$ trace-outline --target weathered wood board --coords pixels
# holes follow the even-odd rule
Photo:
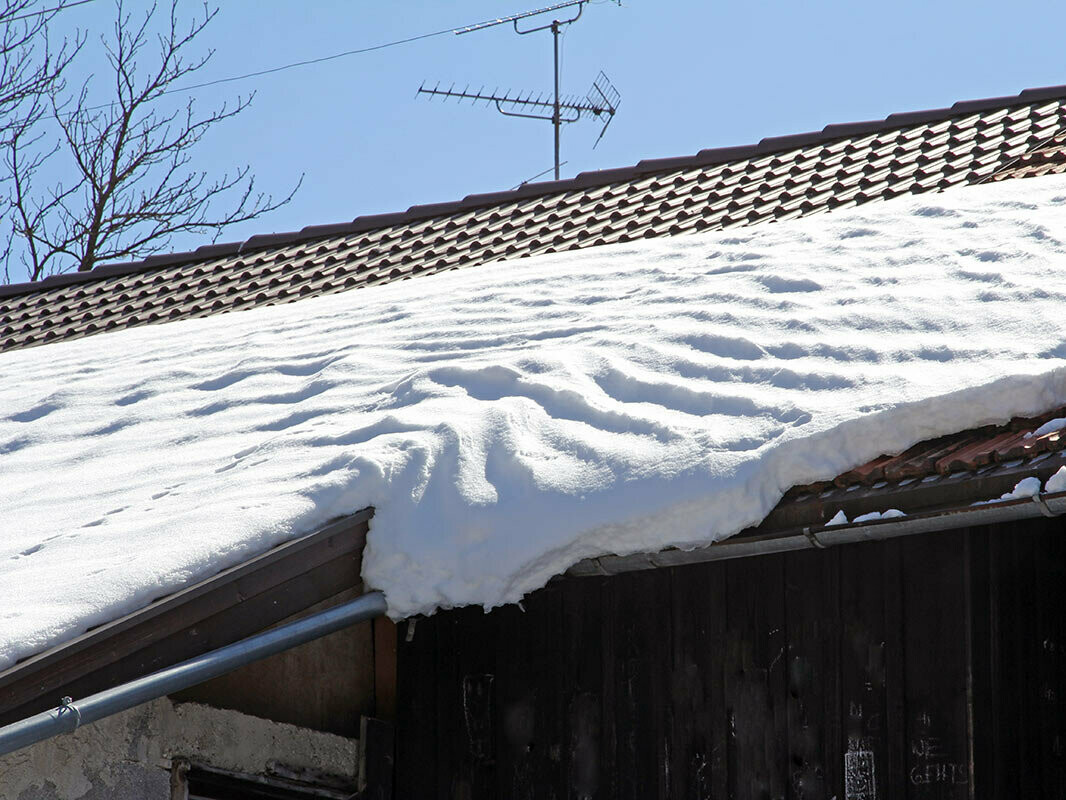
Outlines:
[[[1066,796],[1066,645],[1062,610],[1066,592],[1066,526],[1057,519],[613,576],[562,580],[526,599],[522,608],[461,609],[418,620],[412,637],[400,629],[399,654],[397,796],[451,798],[763,798],[863,800]]]

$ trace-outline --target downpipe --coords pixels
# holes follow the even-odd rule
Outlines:
[[[219,676],[245,665],[384,614],[386,610],[385,596],[380,592],[371,592],[353,600],[248,638],[138,679],[75,701],[68,697],[63,697],[60,705],[50,710],[0,728],[0,756],[7,754],[62,733],[72,732],[82,725],[94,722],[119,712]]]

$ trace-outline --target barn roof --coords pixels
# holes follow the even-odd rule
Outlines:
[[[469,197],[457,203],[415,207],[401,214],[362,218],[338,226],[321,226],[127,264],[0,289],[0,349],[13,350],[115,330],[277,304],[476,264],[593,246],[783,220],[913,193],[1066,171],[1066,87],[1053,87],[931,111],[894,115],[882,121],[831,126],[818,133],[764,140],[750,147],[705,151],[691,157],[643,162],[631,168],[580,175],[573,180],[528,186],[514,192]],[[1059,436],[1051,433],[1026,438],[1046,420],[1066,413],[1059,409],[1037,418],[1018,418],[1003,426],[987,426],[917,444],[899,456],[879,458],[832,481],[794,488],[749,537],[820,527],[838,508],[850,517],[890,505],[903,507],[919,523],[924,513],[998,496],[1022,476],[1048,477],[1064,463]],[[29,698],[37,683],[36,658],[0,673],[0,682],[25,679]],[[671,563],[668,557],[600,563],[587,571],[627,569]],[[360,558],[366,519],[358,518],[359,530],[346,532],[345,557]],[[110,653],[113,636],[107,625],[88,634],[94,647]],[[212,608],[232,619],[247,599],[212,601]],[[335,553],[337,532],[327,528],[314,547]],[[291,583],[274,581],[261,597],[291,596]],[[42,405],[23,416],[30,423],[52,412]],[[189,623],[188,609],[180,610],[174,629]],[[288,580],[319,586],[301,574]],[[323,556],[322,570],[339,570]],[[229,583],[217,590],[230,598]],[[349,560],[343,580],[352,580]]]
[[[361,217],[347,223],[311,226],[296,232],[260,235],[238,243],[209,245],[190,252],[150,257],[140,262],[102,266],[89,272],[54,276],[43,281],[0,287],[0,351],[31,346],[107,331],[281,303],[482,263],[646,238],[715,230],[798,217],[908,194],[942,190],[952,186],[1059,172],[1066,168],[1066,85],[1026,90],[1014,96],[955,103],[951,108],[895,114],[881,120],[832,125],[816,132],[764,139],[755,145],[704,150],[692,156],[643,161],[631,167],[583,173],[570,180],[526,185],[513,191],[468,196],[461,201],[413,207],[401,213]]]

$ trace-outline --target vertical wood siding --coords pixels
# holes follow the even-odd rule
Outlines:
[[[1066,568],[1063,523],[1052,520],[834,548],[556,583],[515,606],[495,610],[461,609],[400,625],[396,796],[406,798],[723,798],[954,799],[1014,796],[1066,797],[1064,762],[1066,655],[1063,621]]]

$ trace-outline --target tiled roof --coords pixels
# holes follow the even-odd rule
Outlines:
[[[1009,177],[1022,177],[1066,170],[1066,86],[1023,91],[1016,96],[954,104],[952,108],[893,115],[884,120],[829,126],[819,132],[766,139],[756,145],[703,151],[691,157],[645,161],[633,167],[582,174],[571,180],[529,185],[512,192],[470,196],[459,202],[414,207],[403,213],[359,218],[350,223],[306,228],[298,232],[254,237],[242,243],[208,246],[189,253],[152,257],[138,263],[104,266],[87,273],[57,276],[41,282],[0,287],[0,350],[32,346],[110,330],[274,304],[486,262],[642,238],[712,230],[790,218],[896,196]]]
[[[690,157],[644,161],[631,168],[584,173],[571,180],[530,185],[512,192],[470,196],[456,203],[414,207],[403,213],[358,218],[352,222],[272,235],[53,278],[40,282],[0,287],[0,350],[26,347],[116,329],[281,303],[491,261],[642,238],[735,227],[827,211],[904,194],[938,190],[957,185],[1066,172],[1066,86],[1024,91],[1017,96],[954,104],[951,108],[894,115],[880,121],[828,126],[820,132],[767,139],[756,145],[703,151]],[[998,496],[1027,474],[1046,476],[1066,462],[1066,432],[1025,438],[1045,420],[1066,413],[1061,409],[1038,419],[1017,419],[1003,427],[984,427],[921,443],[894,457],[884,456],[830,481],[791,490],[758,530],[822,524],[841,509],[851,517],[891,505],[909,512]]]
[[[1066,463],[1066,429],[1036,436],[1032,434],[1048,420],[1066,417],[1066,408],[1059,408],[1035,418],[1016,418],[1002,426],[984,426],[921,442],[896,456],[884,455],[829,481],[792,488],[764,524],[770,527],[799,524],[822,525],[842,509],[849,518],[873,511],[884,511],[891,506],[910,513],[992,499],[1011,491],[1016,483],[1024,477],[1035,476],[1045,480]]]

